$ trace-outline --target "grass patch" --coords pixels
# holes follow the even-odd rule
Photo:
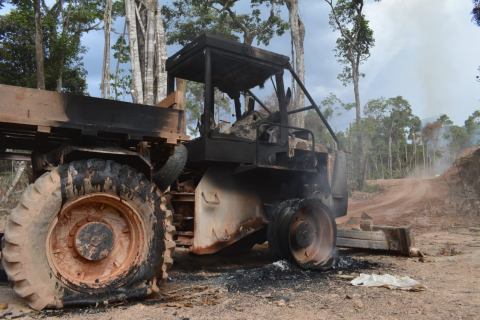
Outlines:
[[[374,193],[383,191],[383,187],[379,185],[375,184],[366,184],[364,189],[363,191],[367,193]]]

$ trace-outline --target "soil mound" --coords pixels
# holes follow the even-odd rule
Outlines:
[[[465,150],[456,160],[450,169],[437,179],[442,179],[446,181],[450,187],[452,198],[454,201],[456,207],[467,213],[472,217],[480,215],[480,146],[476,146]]]
[[[475,146],[467,149],[460,154],[451,167],[442,174],[439,179],[456,180],[460,179],[459,174],[466,174],[471,175],[478,178],[480,173],[480,146]]]

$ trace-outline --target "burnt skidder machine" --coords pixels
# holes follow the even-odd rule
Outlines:
[[[336,218],[347,213],[346,154],[342,151],[317,144],[311,131],[289,125],[289,114],[314,109],[338,145],[338,140],[317,106],[291,67],[287,57],[211,35],[204,34],[167,60],[169,96],[155,107],[0,85],[0,145],[3,159],[31,160],[29,171],[30,184],[7,219],[2,247],[2,264],[16,293],[35,309],[91,305],[128,299],[141,299],[158,289],[157,285],[167,277],[166,271],[173,263],[173,250],[209,255],[220,250],[245,250],[266,240],[275,259],[287,259],[306,269],[330,268],[336,241]],[[180,93],[174,90],[175,77],[201,83],[204,87],[204,109],[199,124],[200,136],[190,141],[186,133]],[[236,122],[226,131],[215,112],[214,92],[215,87],[234,101]],[[287,111],[292,93],[284,88],[283,76],[286,69],[303,90],[311,105],[294,111]],[[278,101],[278,110],[270,110],[250,91],[272,79]],[[249,95],[246,111],[242,113],[243,94]],[[30,150],[31,154],[13,153],[11,149]],[[260,106],[261,111],[255,111],[255,102]]]
[[[236,248],[250,248],[256,243],[268,242],[274,258],[293,261],[304,269],[331,267],[336,238],[335,218],[346,215],[348,202],[346,168],[346,154],[342,151],[317,144],[311,130],[289,126],[288,115],[314,109],[338,145],[336,136],[312,98],[291,67],[288,57],[210,35],[204,34],[168,59],[166,65],[168,73],[168,89],[172,92],[175,77],[204,84],[205,101],[200,123],[200,137],[183,144],[188,151],[188,159],[184,170],[166,195],[173,209],[173,223],[176,228],[176,249],[201,254],[210,254],[232,245]],[[215,87],[234,101],[236,122],[227,130],[222,130],[222,123],[214,123],[219,117],[215,112],[214,92]],[[292,91],[285,89],[283,77],[286,69],[304,92],[311,105],[292,111],[287,111]],[[269,110],[252,91],[255,87],[261,87],[271,78],[278,102],[278,110]],[[242,115],[242,93],[250,96],[246,110]],[[259,105],[260,111],[255,111],[255,102]]]

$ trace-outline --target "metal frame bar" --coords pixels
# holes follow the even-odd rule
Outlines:
[[[0,152],[0,160],[5,160],[24,161],[31,161],[31,154],[20,153],[6,152]]]
[[[210,114],[211,110],[210,108],[213,103],[212,91],[211,66],[211,49],[207,48],[205,51],[205,89],[204,118],[204,130],[203,134],[204,134],[205,142],[206,144],[210,126]]]
[[[264,104],[264,103],[259,100],[257,96],[252,93],[250,89],[246,91],[248,92],[247,93],[264,109],[270,114],[272,113]]]
[[[282,127],[286,129],[292,129],[300,131],[305,131],[311,135],[312,139],[312,149],[311,151],[313,156],[312,160],[314,165],[315,161],[315,137],[312,131],[308,129],[296,127],[293,126],[276,123],[272,122],[264,121],[258,124],[256,132],[256,155],[255,164],[259,164],[259,154],[260,144],[259,137],[260,127],[265,124],[269,125]],[[286,144],[288,148],[289,147],[288,138]]]
[[[288,115],[300,112],[305,111],[312,109],[314,109],[314,107],[313,106],[309,106],[307,107],[301,108],[289,111],[290,112],[287,112]]]
[[[327,128],[333,138],[337,144],[337,149],[339,145],[338,137],[337,139],[335,132],[332,129],[324,116],[310,95],[302,82],[297,75],[294,70],[290,68],[288,69],[299,85],[317,113]]]

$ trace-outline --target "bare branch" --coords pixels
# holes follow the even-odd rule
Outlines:
[[[363,17],[362,16],[363,2],[361,2],[360,8],[356,8],[358,18],[357,23],[357,28],[358,28],[355,34],[354,40],[355,42],[356,43],[358,39],[359,33],[361,29],[361,22]]]
[[[220,13],[228,9],[235,0],[229,0],[227,1],[226,1],[222,9],[218,9],[214,7],[212,6],[214,5],[210,6],[216,10],[216,11]],[[221,4],[219,1],[213,1],[216,3]]]
[[[227,11],[234,22],[246,33],[250,33],[250,30],[243,24],[239,21],[236,15],[231,9],[232,8],[227,7],[225,10]]]
[[[336,23],[343,37],[349,41],[351,45],[355,45],[355,42],[347,35],[346,34],[341,26],[341,24],[335,11],[332,2],[334,1],[332,0],[325,0],[330,6],[332,10],[332,13],[334,17]]]
[[[134,5],[137,19],[139,24],[144,38],[146,37],[146,34],[145,27],[143,26],[139,11],[139,9],[141,5],[141,3],[140,2],[138,7]]]
[[[275,7],[276,0],[270,0],[271,6],[270,15],[268,19],[263,23],[262,27],[261,27],[256,31],[255,35],[257,35],[264,31],[272,22],[273,19],[275,15],[274,11]]]

